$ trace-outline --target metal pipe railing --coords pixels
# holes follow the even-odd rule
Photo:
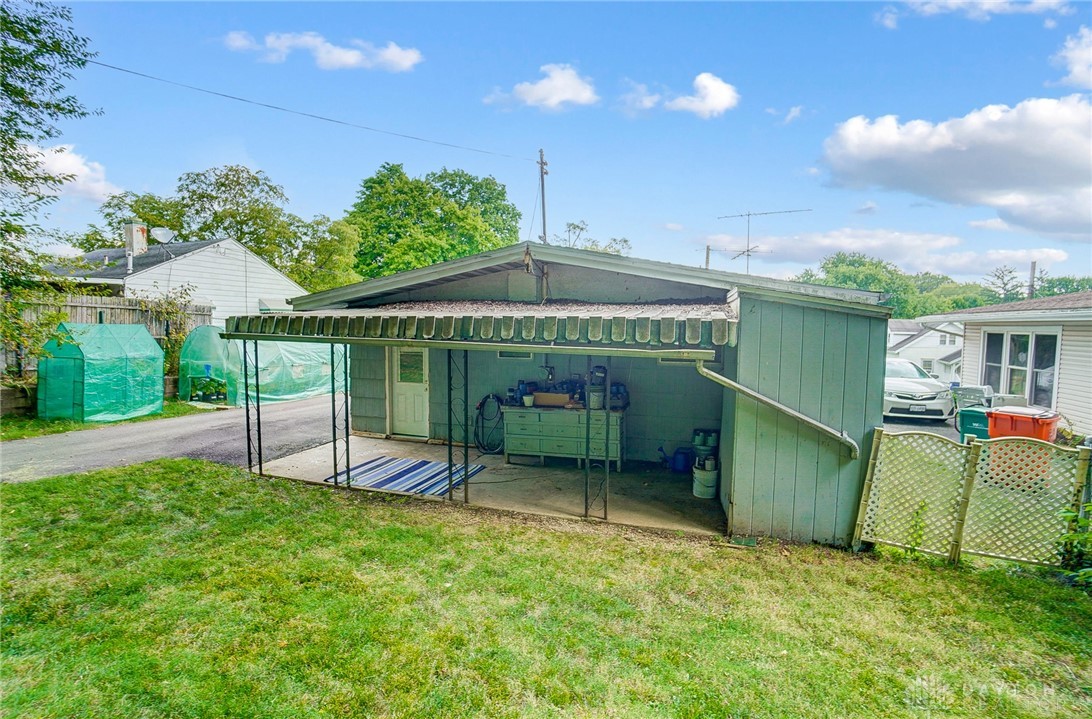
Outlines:
[[[698,359],[695,366],[700,375],[749,398],[785,414],[835,439],[849,448],[851,459],[857,459],[860,455],[860,447],[845,431],[840,431],[823,424],[781,403],[733,381],[721,375],[706,368],[703,360]]]

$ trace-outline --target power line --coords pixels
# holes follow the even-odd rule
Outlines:
[[[143,78],[219,97],[273,110],[371,132],[444,147],[522,161],[535,162],[533,158],[528,158],[430,139],[368,126],[262,102],[203,88],[167,79],[93,60],[87,60],[87,63]]]

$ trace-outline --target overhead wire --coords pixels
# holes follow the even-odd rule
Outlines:
[[[533,158],[529,158],[453,143],[446,142],[369,126],[259,101],[196,86],[121,67],[95,60],[86,60],[90,64],[166,84],[218,97],[321,121],[394,137],[450,148],[521,161],[536,162]]]

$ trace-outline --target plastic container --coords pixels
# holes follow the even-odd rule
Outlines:
[[[1027,437],[1052,442],[1056,439],[1057,427],[1060,417],[1057,412],[1037,407],[1027,407],[1011,406],[987,411],[990,438],[1007,437]]]
[[[694,463],[695,454],[693,450],[689,448],[681,447],[676,449],[672,457],[672,471],[679,473],[686,473]]]
[[[716,488],[718,472],[714,470],[709,471],[695,467],[693,470],[693,496],[700,498],[711,499],[716,496]]]
[[[957,411],[956,422],[956,427],[961,438],[967,435],[972,435],[980,439],[989,439],[991,435],[989,431],[989,421],[987,415],[989,410],[985,407],[976,406],[972,407],[963,407]]]

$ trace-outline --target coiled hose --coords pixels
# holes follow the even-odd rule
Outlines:
[[[474,435],[475,445],[480,453],[493,455],[502,453],[504,445],[502,402],[501,398],[495,394],[488,394],[478,402],[474,428]]]

